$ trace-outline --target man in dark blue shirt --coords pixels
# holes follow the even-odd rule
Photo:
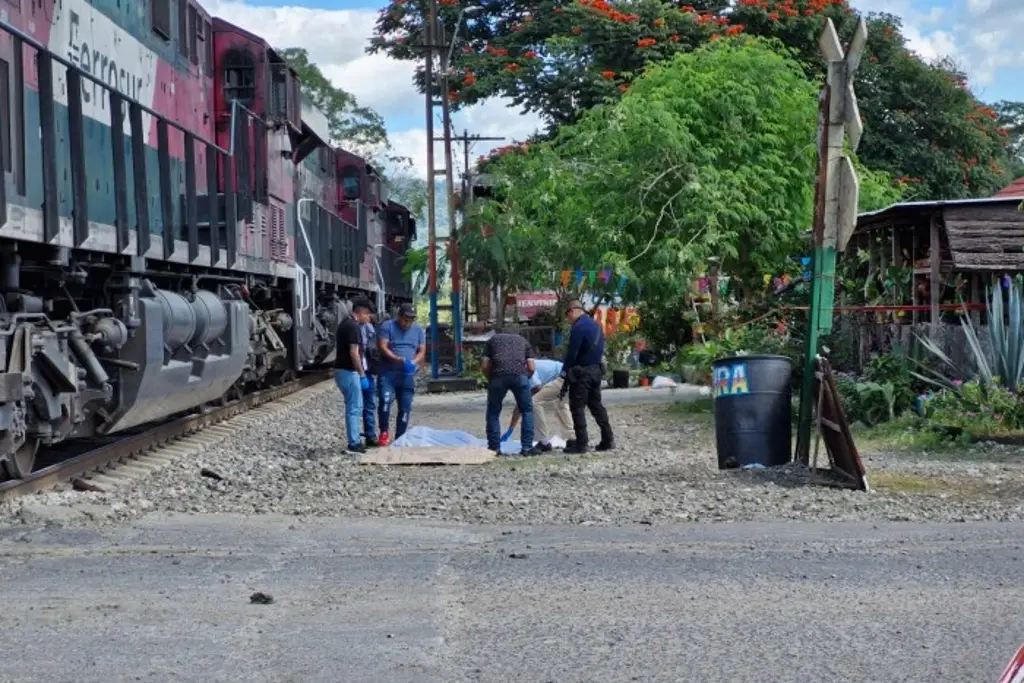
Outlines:
[[[567,443],[565,453],[586,453],[588,449],[588,438],[585,408],[589,409],[600,429],[601,439],[594,450],[605,451],[614,449],[613,432],[601,396],[601,385],[603,374],[604,333],[599,324],[585,312],[579,301],[571,301],[566,314],[571,323],[569,342],[563,363],[564,391],[568,391],[570,412],[572,416],[575,438]]]

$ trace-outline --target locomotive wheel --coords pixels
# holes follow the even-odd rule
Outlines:
[[[18,451],[7,459],[3,461],[3,465],[9,477],[13,479],[20,479],[26,477],[31,473],[39,447],[39,440],[35,439],[28,439],[18,450]]]
[[[232,385],[218,401],[220,406],[225,406],[234,401],[241,399],[244,393],[241,381],[239,381]]]

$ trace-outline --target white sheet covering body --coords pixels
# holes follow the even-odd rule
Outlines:
[[[391,446],[399,448],[414,447],[487,447],[487,441],[460,430],[444,430],[418,425],[408,429],[403,436],[392,442]],[[501,452],[505,454],[518,454],[522,449],[520,440],[510,440],[501,444]],[[556,448],[564,447],[566,442],[558,436],[551,438],[551,445]]]

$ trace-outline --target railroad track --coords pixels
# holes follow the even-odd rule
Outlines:
[[[69,481],[77,490],[109,490],[102,482],[111,482],[119,469],[126,470],[131,474],[154,469],[147,461],[147,456],[155,449],[166,449],[170,456],[191,454],[224,439],[199,444],[199,448],[191,448],[184,442],[201,436],[197,433],[257,408],[328,380],[330,374],[326,372],[315,372],[279,386],[258,391],[224,405],[164,423],[42,468],[21,479],[0,482],[0,502],[49,489]],[[158,452],[152,456],[156,467],[169,461]],[[182,444],[182,449],[174,450],[178,444]]]

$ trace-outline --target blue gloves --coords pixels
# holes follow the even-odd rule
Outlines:
[[[362,391],[366,391],[370,390],[371,386],[370,382],[368,377],[362,376],[360,379],[360,384]]]
[[[513,433],[513,428],[509,427],[507,431],[503,434],[500,440],[502,442],[504,442],[508,441]]]
[[[414,374],[417,369],[417,365],[410,360],[406,359],[404,361],[404,369],[407,374]]]

